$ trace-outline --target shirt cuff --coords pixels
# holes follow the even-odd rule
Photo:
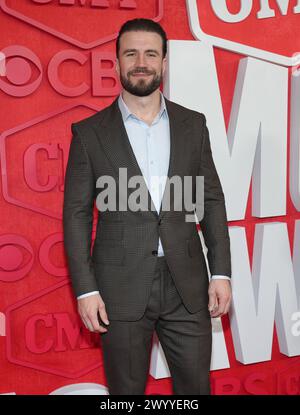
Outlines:
[[[231,280],[231,278],[227,276],[221,275],[213,275],[212,274],[211,279],[222,279]]]
[[[78,296],[77,299],[79,299],[90,296],[96,294],[100,293],[98,292],[100,291],[94,291]]]

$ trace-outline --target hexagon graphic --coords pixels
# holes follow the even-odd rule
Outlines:
[[[3,198],[7,202],[56,219],[62,219],[63,176],[66,165],[68,152],[67,148],[71,140],[71,123],[90,115],[100,110],[95,105],[75,103],[32,119],[0,134],[0,149],[2,186]],[[66,132],[67,128],[70,132],[70,140]],[[40,169],[44,164],[46,168]]]
[[[291,36],[291,29],[295,27],[294,31],[296,34],[299,23],[300,14],[293,14],[291,7],[289,13],[284,14],[285,10],[280,12],[279,7],[273,10],[274,16],[270,18],[257,18],[259,3],[255,4],[252,0],[248,3],[253,5],[253,9],[248,17],[238,22],[233,22],[223,21],[216,13],[212,6],[213,1],[205,0],[186,0],[190,29],[195,39],[199,40],[220,48],[248,56],[250,56],[284,66],[295,66],[300,64],[300,38],[296,36]],[[265,35],[269,30],[270,36]]]
[[[11,305],[5,310],[6,320],[6,348],[7,360],[11,363],[72,379],[78,378],[102,366],[101,345],[101,338],[99,333],[92,333],[84,327],[76,310],[76,306],[72,297],[69,279],[63,279],[62,281],[29,296]]]
[[[21,2],[18,0],[0,0],[0,8],[6,13],[39,29],[82,49],[90,49],[116,39],[120,27],[126,20],[141,16],[152,19],[157,22],[161,20],[163,16],[163,0],[151,0],[141,5],[137,0],[105,0],[101,1],[97,0],[77,0],[65,2],[61,1],[31,1]],[[88,31],[86,24],[88,20]],[[68,25],[64,24],[68,21]]]

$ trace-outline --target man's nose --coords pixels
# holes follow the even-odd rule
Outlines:
[[[139,66],[146,66],[145,64],[145,60],[143,54],[142,56],[141,54],[137,56],[137,58],[136,65]]]

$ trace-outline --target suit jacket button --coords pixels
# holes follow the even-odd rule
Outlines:
[[[152,252],[153,253],[151,254],[156,256],[158,253],[158,251],[157,250],[153,250]]]

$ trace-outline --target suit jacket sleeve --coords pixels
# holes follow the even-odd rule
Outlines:
[[[200,166],[198,175],[204,176],[204,214],[200,224],[204,239],[208,250],[207,257],[211,274],[231,276],[231,265],[230,242],[228,230],[227,218],[224,195],[212,155],[210,143],[209,132],[206,123],[206,117],[202,114],[202,130],[203,138],[201,151]]]
[[[92,259],[90,254],[93,219],[94,195],[94,176],[88,155],[82,138],[76,126],[72,124],[72,137],[65,177],[64,199],[63,208],[63,221],[64,245],[68,263],[73,290],[76,297],[89,292],[95,291],[99,290],[95,277]]]

